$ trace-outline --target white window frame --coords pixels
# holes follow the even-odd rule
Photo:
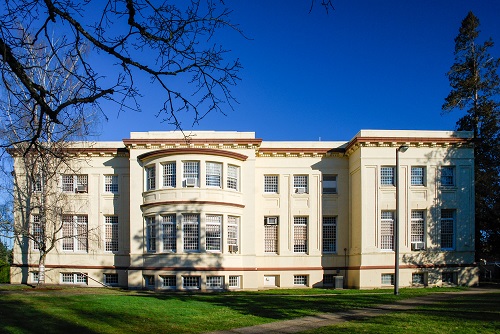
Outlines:
[[[147,166],[145,167],[146,187],[146,191],[156,190],[156,165],[151,165],[153,166]]]
[[[425,242],[425,211],[421,210],[412,210],[411,213],[411,237],[410,239],[412,243],[415,242]]]
[[[440,169],[440,185],[443,187],[451,187],[455,186],[455,167],[453,166],[442,166]]]
[[[161,287],[165,289],[176,289],[177,285],[176,276],[174,275],[160,275],[161,283]]]
[[[195,183],[194,187],[199,187],[200,171],[200,162],[198,161],[183,161],[183,185],[184,187],[188,187],[188,179],[190,180],[194,179]]]
[[[411,169],[411,186],[425,186],[425,182],[426,168],[422,166],[412,166]]]
[[[394,211],[382,211],[381,213],[380,236],[381,240],[380,241],[380,248],[385,251],[394,251],[394,224],[395,220]]]
[[[152,290],[154,290],[156,287],[156,280],[154,275],[143,275],[144,283],[145,288]]]
[[[380,170],[380,182],[381,186],[395,186],[395,167],[393,166],[382,166]]]
[[[223,164],[218,162],[206,162],[205,167],[206,174],[205,175],[205,183],[207,187],[222,188],[222,172]]]
[[[72,273],[61,273],[61,283],[64,284],[71,284],[88,285],[88,277],[87,273],[76,273],[70,272]]]
[[[157,249],[156,244],[157,233],[156,228],[156,217],[154,216],[147,216],[143,219],[145,219],[146,235],[146,248],[147,252],[152,253],[156,253]]]
[[[230,275],[228,279],[228,287],[231,288],[240,288],[241,286],[241,276],[237,275]]]
[[[61,174],[61,188],[63,192],[68,193],[88,193],[88,174]]]
[[[412,285],[420,286],[425,285],[425,273],[419,272],[415,273],[412,273]]]
[[[116,194],[118,193],[119,186],[118,188],[118,175],[104,175],[104,183],[105,187],[104,191],[107,193],[111,193]]]
[[[72,215],[66,214],[62,216],[62,250],[65,252],[88,252],[88,215]]]
[[[105,216],[105,252],[119,252],[119,223],[118,216]]]
[[[452,209],[441,209],[440,226],[440,244],[442,250],[453,250],[455,246],[455,236],[456,214],[456,210]]]
[[[200,248],[200,215],[192,213],[183,213],[182,216],[182,232],[183,252],[199,252]]]
[[[227,188],[232,190],[239,191],[239,183],[240,167],[235,165],[228,165],[227,168],[227,179],[226,184],[227,182]]]
[[[43,232],[41,223],[40,219],[41,219],[40,215],[36,214],[32,214],[34,215],[31,215],[31,226],[32,230],[31,233],[33,237],[32,244],[32,249],[35,250],[39,250],[39,243],[43,241],[42,238],[42,232]]]
[[[294,283],[292,283],[296,286],[308,286],[308,275],[303,275],[304,274],[300,275],[294,275]]]
[[[239,252],[239,233],[240,217],[236,216],[228,216],[227,219],[227,237],[228,251],[235,253]]]
[[[338,192],[338,185],[337,178],[338,180],[338,175],[334,174],[323,174],[322,187],[322,193],[327,195],[332,194],[337,194]]]
[[[117,273],[104,273],[104,277],[103,280],[104,284],[111,286],[118,286],[119,282],[119,277]]]
[[[322,223],[322,249],[323,253],[337,253],[337,216],[323,216]]]
[[[185,275],[187,276],[182,276],[182,285],[183,289],[190,290],[199,290],[201,286],[201,276],[197,276]]]
[[[296,253],[306,254],[308,251],[308,216],[294,216],[293,236],[293,252]]]
[[[36,192],[40,192],[42,191],[43,181],[42,175],[39,173],[38,173],[33,176],[33,191]]]
[[[308,189],[308,175],[306,174],[302,174],[300,175],[294,175],[293,177],[293,181],[294,193],[299,194],[303,193],[304,194],[308,194],[309,190]]]
[[[174,161],[169,161],[171,162],[166,162],[162,164],[163,178],[163,187],[166,188],[175,188],[176,186],[176,162]]]
[[[269,253],[278,254],[279,246],[279,216],[265,216],[264,219],[264,252]]]
[[[207,276],[206,279],[206,284],[205,284],[207,289],[223,289],[224,287],[224,276]]]
[[[222,252],[222,215],[205,215],[205,250],[208,252]]]
[[[162,252],[170,252],[175,253],[177,250],[177,239],[176,218],[176,214],[167,214],[161,216],[161,229],[162,235],[161,239],[162,241]]]
[[[278,175],[264,175],[264,193],[273,194],[278,194],[279,192],[279,179]]]
[[[394,274],[388,273],[382,273],[381,276],[381,285],[394,285]]]

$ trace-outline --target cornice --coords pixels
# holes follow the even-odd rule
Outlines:
[[[194,138],[190,139],[123,139],[123,142],[127,148],[132,149],[142,148],[151,149],[162,149],[185,148],[202,148],[225,149],[254,149],[259,147],[262,143],[262,139],[199,139]]]
[[[142,161],[153,158],[167,156],[185,154],[208,155],[219,156],[231,158],[242,161],[246,161],[248,158],[248,156],[234,152],[223,150],[207,148],[177,148],[175,149],[164,149],[148,152],[138,156],[138,159]]]
[[[153,202],[147,203],[140,205],[141,209],[146,209],[151,207],[169,205],[213,205],[230,206],[234,207],[243,208],[246,206],[242,204],[224,202],[210,201],[206,201],[188,200],[186,201],[171,201]]]
[[[341,148],[332,148],[334,149],[326,148],[260,148],[256,151],[257,157],[343,157],[345,149]]]

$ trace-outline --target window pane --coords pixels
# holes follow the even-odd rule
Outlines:
[[[424,242],[424,212],[422,211],[412,211],[411,214],[411,242]]]
[[[276,175],[265,175],[264,178],[264,192],[267,193],[278,193],[278,176]]]
[[[238,183],[239,173],[239,168],[238,166],[228,165],[227,185],[227,188],[230,189],[238,190],[238,186],[239,182]]]
[[[221,222],[222,224],[222,216],[216,215],[207,215],[206,218],[205,234],[206,234],[205,238],[206,242],[206,251],[221,251],[222,235]]]
[[[294,217],[294,252],[299,253],[306,253],[307,251],[307,217]]]
[[[105,250],[107,251],[114,252],[118,251],[118,217],[116,216],[106,216],[105,219]]]
[[[278,251],[278,221],[277,217],[265,217],[265,231],[264,235],[265,241],[264,239],[265,252],[277,253]]]
[[[150,167],[146,168],[146,172],[147,182],[146,189],[148,190],[152,190],[156,189],[156,175],[155,166]]]
[[[386,250],[393,250],[394,246],[393,242],[394,226],[394,216],[392,211],[383,211],[381,215],[381,249]]]
[[[381,185],[393,185],[395,184],[394,179],[394,167],[381,167]]]
[[[228,230],[227,241],[228,245],[231,245],[238,246],[239,242],[238,243],[239,237],[239,231],[238,233],[239,227],[239,217],[229,216],[228,215],[228,219],[227,230]]]
[[[183,220],[183,247],[185,251],[199,251],[199,216],[195,214],[183,214],[182,218]]]
[[[295,193],[308,193],[308,176],[306,175],[294,175],[294,189]]]
[[[206,185],[209,186],[217,187],[221,188],[222,167],[222,163],[207,162],[206,165]]]
[[[156,252],[156,230],[155,217],[147,217],[145,218],[146,222],[146,239],[147,251],[150,252]]]
[[[162,237],[163,251],[176,252],[176,216],[172,214],[173,215],[168,215],[162,216]]]
[[[455,210],[447,210],[443,209],[441,212],[441,249],[450,249],[454,248],[454,224]]]
[[[163,187],[170,187],[175,188],[176,186],[176,164],[175,162],[171,162],[163,165]]]
[[[411,185],[424,185],[424,167],[411,167]]]
[[[323,252],[328,253],[332,253],[336,252],[336,239],[337,217],[323,217]]]
[[[441,170],[441,185],[444,186],[453,186],[454,184],[454,168],[452,167],[442,167]]]
[[[116,193],[118,193],[118,176],[116,175],[105,175],[105,192]]]
[[[334,175],[324,174],[322,183],[323,189],[323,194],[336,194],[337,192],[337,175]]]
[[[197,161],[187,161],[183,162],[183,178],[185,181],[185,186],[194,186],[198,187],[199,186],[198,182],[199,176],[199,162]]]

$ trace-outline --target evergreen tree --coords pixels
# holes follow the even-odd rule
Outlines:
[[[470,11],[462,23],[458,35],[455,39],[455,61],[447,75],[452,89],[446,98],[442,108],[445,113],[458,108],[467,112],[457,122],[457,130],[473,131],[474,136],[475,156],[475,211],[476,233],[476,259],[500,259],[500,195],[500,105],[499,101],[500,93],[500,81],[498,73],[500,59],[491,56],[488,51],[494,44],[491,38],[481,44],[477,42],[479,35],[479,19]]]

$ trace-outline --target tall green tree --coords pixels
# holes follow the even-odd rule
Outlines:
[[[480,20],[470,11],[462,22],[458,35],[455,39],[455,61],[447,75],[452,89],[442,107],[443,113],[458,109],[466,112],[457,122],[457,130],[472,131],[474,135],[475,153],[475,210],[476,232],[476,259],[500,259],[500,204],[500,102],[500,81],[498,73],[500,59],[490,55],[489,51],[494,44],[491,38],[482,43],[478,42]]]

